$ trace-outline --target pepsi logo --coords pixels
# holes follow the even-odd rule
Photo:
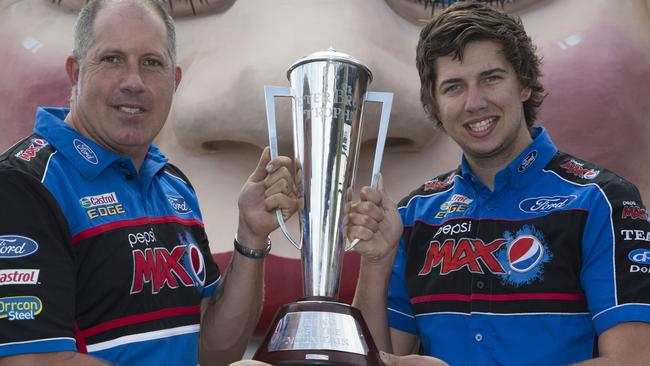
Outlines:
[[[205,265],[204,259],[202,253],[198,247],[193,243],[187,245],[185,260],[185,267],[187,271],[193,279],[197,287],[203,287],[205,283],[206,276]]]
[[[516,238],[509,247],[507,254],[510,268],[516,272],[522,273],[527,272],[534,268],[542,259],[544,252],[544,247],[536,237],[528,235],[523,235]]]
[[[585,170],[584,177],[586,179],[591,180],[595,178],[599,175],[600,171],[598,170],[591,169],[586,171]]]

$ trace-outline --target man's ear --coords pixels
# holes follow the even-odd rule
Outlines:
[[[69,56],[66,60],[65,65],[66,72],[72,85],[75,86],[77,83],[79,79],[79,75],[80,67],[78,61],[73,56]]]
[[[182,70],[180,66],[176,66],[175,69],[175,91],[178,87],[178,85],[179,85],[182,78]]]
[[[523,87],[520,94],[520,98],[522,102],[525,102],[531,97],[532,93],[532,89],[529,87]]]

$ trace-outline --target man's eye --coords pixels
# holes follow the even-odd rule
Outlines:
[[[461,90],[461,86],[458,84],[453,84],[444,88],[443,89],[443,94],[447,95],[451,95],[456,94]]]
[[[176,18],[180,17],[198,15],[205,15],[222,13],[229,9],[234,4],[236,0],[157,0],[164,9],[171,15]],[[87,3],[87,0],[49,0],[51,1],[60,7],[66,10],[71,10],[77,12]]]
[[[153,59],[146,59],[143,61],[143,65],[153,67],[159,67],[163,65],[159,60]]]
[[[391,9],[402,17],[415,24],[419,25],[423,25],[429,22],[437,12],[440,12],[450,5],[461,0],[385,0]],[[515,13],[534,3],[543,0],[476,0],[477,2],[484,3],[497,8],[500,8],[509,13]]]
[[[121,59],[117,56],[113,55],[108,55],[110,56],[105,56],[101,58],[101,61],[105,63],[114,64],[118,63],[120,60]]]

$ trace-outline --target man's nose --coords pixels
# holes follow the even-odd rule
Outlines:
[[[485,92],[480,86],[474,85],[469,85],[467,91],[467,98],[465,102],[465,110],[468,112],[476,112],[481,110],[487,107],[487,102]]]
[[[125,66],[125,68],[120,84],[120,90],[127,92],[134,93],[138,93],[144,90],[145,86],[141,73],[140,65],[136,63],[130,63]]]

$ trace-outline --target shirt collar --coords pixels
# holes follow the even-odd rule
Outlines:
[[[69,108],[53,108],[39,107],[36,112],[34,132],[45,138],[53,146],[88,180],[92,180],[102,173],[106,168],[120,159],[118,155],[114,154],[92,140],[81,135],[73,128],[63,121],[69,112]],[[153,175],[153,171],[159,171],[166,163],[168,159],[152,144],[141,168],[141,172],[145,169],[148,175]]]
[[[494,191],[499,191],[504,188],[519,190],[526,186],[548,163],[558,151],[550,136],[545,128],[541,126],[536,126],[531,129],[531,133],[533,140],[518,156],[503,169],[496,174],[494,185]],[[464,154],[461,163],[461,176],[466,177],[468,182],[481,182],[473,175]]]

